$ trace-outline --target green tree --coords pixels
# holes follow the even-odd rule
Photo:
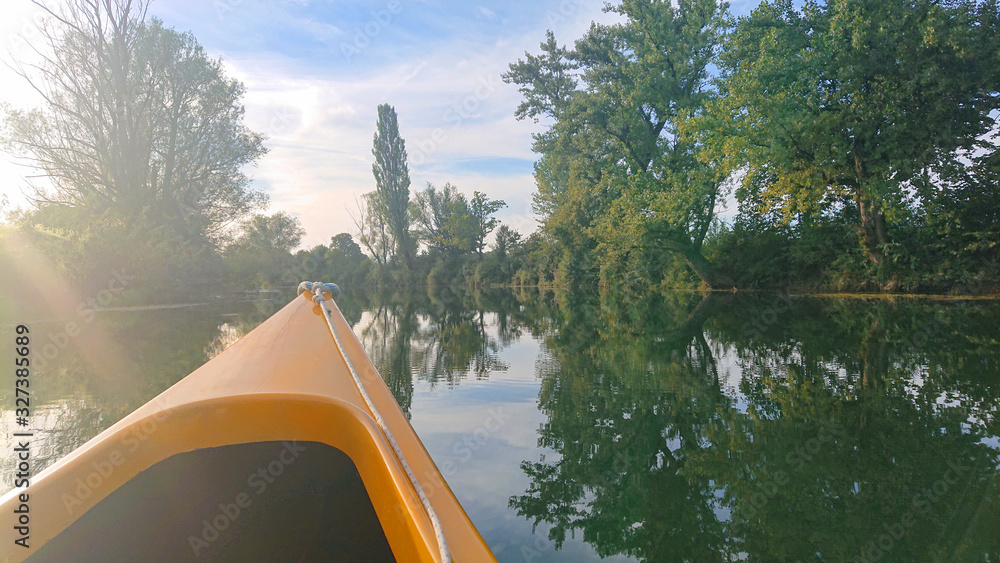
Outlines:
[[[260,214],[254,215],[240,225],[240,231],[235,240],[226,248],[224,256],[230,275],[239,281],[263,284],[277,283],[290,274],[294,262],[291,251],[300,244],[304,231],[297,219],[283,212],[279,212],[269,216]]]
[[[539,187],[534,207],[543,217],[543,226],[568,250],[563,262],[568,272],[589,268],[588,261],[595,259],[603,271],[613,273],[637,261],[648,265],[664,263],[663,252],[678,253],[706,284],[715,287],[732,285],[703,255],[700,249],[713,219],[722,177],[700,157],[701,143],[681,135],[678,126],[690,116],[700,112],[708,96],[707,67],[717,47],[721,18],[727,7],[710,0],[683,0],[676,4],[646,0],[628,0],[607,9],[623,16],[625,22],[611,25],[594,24],[572,51],[558,46],[550,32],[539,56],[530,55],[511,65],[504,81],[518,84],[526,99],[517,110],[517,118],[548,116],[555,124],[535,138],[534,150],[542,155],[534,172]]]
[[[377,193],[384,206],[385,219],[394,242],[396,255],[402,259],[408,268],[412,268],[416,246],[410,235],[409,222],[409,192],[410,180],[408,170],[405,143],[399,134],[397,115],[394,108],[387,104],[381,104],[378,108],[377,130],[374,136],[374,146],[372,151],[376,161],[373,165],[373,171],[376,181]]]
[[[502,282],[509,283],[513,281],[514,275],[518,268],[521,262],[522,237],[520,233],[505,224],[498,227],[493,248]]]
[[[361,200],[357,202],[357,214],[352,216],[358,231],[358,240],[379,267],[387,266],[395,254],[395,249],[385,203],[376,190],[363,195]]]
[[[352,285],[360,288],[365,282],[371,266],[371,262],[364,254],[361,248],[348,233],[341,233],[332,237],[329,247],[318,247],[327,250],[322,253],[322,257],[316,255],[316,263],[322,267],[320,270],[322,279],[327,279],[343,285]]]
[[[499,224],[499,220],[492,216],[500,209],[507,206],[503,200],[489,200],[484,193],[475,190],[473,196],[469,202],[468,207],[469,213],[474,222],[475,229],[474,234],[473,247],[478,256],[482,258],[485,245],[485,239]]]
[[[467,199],[456,187],[449,183],[439,190],[429,182],[426,189],[416,193],[411,208],[411,212],[417,226],[416,233],[428,246],[431,250],[457,254],[474,253],[481,259],[485,248],[485,239],[500,223],[492,214],[507,204],[500,200],[490,200],[483,192],[475,191],[471,200]]]
[[[165,28],[159,20],[145,21],[147,2],[140,0],[75,0],[60,13],[42,6],[55,23],[41,27],[40,63],[28,66],[18,63],[16,70],[44,100],[41,108],[29,111],[9,110],[4,118],[5,132],[11,149],[24,157],[51,182],[52,191],[38,190],[38,204],[83,208],[91,219],[110,211],[126,220],[141,218],[149,229],[168,229],[172,236],[215,246],[223,244],[225,228],[266,202],[266,195],[250,189],[245,168],[266,152],[262,136],[248,130],[243,123],[243,84],[225,76],[220,60],[210,60],[193,35]]]
[[[521,234],[507,225],[500,225],[496,237],[494,248],[498,255],[505,257],[509,255],[521,242]]]
[[[300,244],[304,231],[298,219],[291,216],[284,212],[279,212],[269,216],[260,214],[253,216],[241,225],[241,231],[239,235],[229,248],[233,250],[239,250],[251,252],[264,251],[278,251],[288,253]]]
[[[330,245],[331,249],[337,249],[344,253],[348,258],[359,259],[363,256],[360,246],[354,241],[350,234],[346,233],[341,233],[331,238],[331,242]]]
[[[993,127],[998,98],[998,15],[996,2],[916,0],[807,2],[797,9],[791,0],[776,0],[764,2],[747,17],[740,19],[725,45],[721,61],[725,76],[712,125],[717,150],[728,157],[728,168],[742,174],[742,191],[757,193],[768,208],[781,210],[787,220],[840,207],[851,208],[868,262],[884,275],[892,269],[890,256],[894,242],[889,226],[904,214],[913,179],[965,152],[984,147],[981,136]]]
[[[476,223],[470,212],[468,201],[452,184],[447,183],[439,190],[429,182],[427,188],[415,194],[413,208],[420,238],[434,251],[460,254],[473,251],[476,240]]]

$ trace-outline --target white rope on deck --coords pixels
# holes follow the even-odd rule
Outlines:
[[[332,321],[333,312],[325,303],[324,292],[329,294],[335,301],[340,294],[340,290],[337,285],[318,282],[301,282],[298,288],[298,294],[309,292],[313,294],[312,301],[320,306],[324,314],[324,318],[340,353],[354,381],[357,388],[379,427],[386,437],[410,483],[414,489],[433,527],[438,545],[442,563],[450,563],[451,559],[441,523],[433,507],[414,473],[407,462],[399,446],[377,408],[376,408],[346,352]]]

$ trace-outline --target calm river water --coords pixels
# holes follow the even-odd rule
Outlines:
[[[772,294],[712,295],[681,293],[626,300],[533,291],[434,292],[411,295],[374,295],[346,288],[339,304],[439,466],[450,460],[447,480],[500,561],[788,561],[1000,561],[1000,304],[992,301],[804,298]],[[151,309],[130,308],[29,319],[36,347],[52,341],[59,350],[50,360],[37,362],[32,381],[37,464],[50,465],[199,366],[295,295],[277,292],[258,299]],[[14,425],[10,384],[0,390],[8,452]],[[3,490],[13,486],[11,456],[3,456]],[[69,321],[83,327],[78,336],[65,337]]]

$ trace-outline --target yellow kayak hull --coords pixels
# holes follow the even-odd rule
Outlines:
[[[388,441],[366,405],[334,343],[319,306],[301,296],[212,360],[32,479],[29,489],[17,489],[0,498],[0,510],[11,527],[22,494],[28,494],[31,516],[29,548],[4,544],[5,560],[22,561],[38,553],[40,559],[67,537],[87,537],[81,530],[98,529],[84,514],[112,514],[129,510],[158,512],[144,517],[157,525],[149,537],[176,536],[191,559],[211,558],[241,524],[239,516],[273,498],[280,487],[292,488],[287,477],[277,486],[283,472],[302,471],[315,481],[310,487],[324,487],[323,469],[315,463],[297,461],[314,455],[331,467],[335,450],[346,456],[360,480],[395,561],[440,561],[439,549],[432,523]],[[439,518],[453,561],[496,561],[439,471],[333,301],[326,300],[333,313],[331,319],[348,356]],[[199,474],[229,458],[220,449],[259,443],[257,454],[247,445],[245,471],[229,466],[225,479]],[[128,498],[142,480],[157,484],[157,508],[136,506]],[[325,550],[340,541],[360,542],[357,530],[341,532],[310,521],[307,525],[325,538]],[[202,503],[198,514],[162,515],[163,505],[178,504],[187,494]],[[313,560],[318,552],[300,548],[287,560]],[[186,472],[171,489],[165,485],[179,469],[164,469],[171,463]],[[251,543],[266,544],[259,531],[242,529]],[[324,514],[350,513],[354,506],[326,508]],[[100,507],[105,498],[129,509]],[[199,485],[213,480],[221,484],[207,492]],[[198,465],[199,452],[218,461]]]

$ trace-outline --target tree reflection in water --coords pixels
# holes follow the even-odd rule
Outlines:
[[[557,303],[545,341],[548,359],[541,370],[540,407],[549,419],[540,429],[540,444],[559,453],[556,460],[525,461],[521,466],[533,481],[527,491],[510,499],[510,507],[533,522],[550,524],[549,537],[558,544],[578,530],[600,555],[625,554],[644,560],[915,560],[947,557],[962,560],[995,558],[1000,548],[1000,503],[997,496],[999,383],[996,304],[795,299],[743,298],[681,296],[653,297],[637,302]]]
[[[490,299],[487,294],[462,292],[446,288],[439,290],[429,290],[425,293],[385,294],[374,296],[356,296],[355,299],[372,298],[354,329],[375,365],[405,412],[409,414],[413,390],[413,377],[434,383],[443,382],[453,386],[466,376],[484,380],[493,372],[507,370],[507,365],[498,358],[498,352],[518,335],[515,329],[511,328],[511,311],[505,309],[512,301],[501,299],[499,307],[489,310],[483,301]],[[494,325],[498,327],[496,331],[489,330]]]

